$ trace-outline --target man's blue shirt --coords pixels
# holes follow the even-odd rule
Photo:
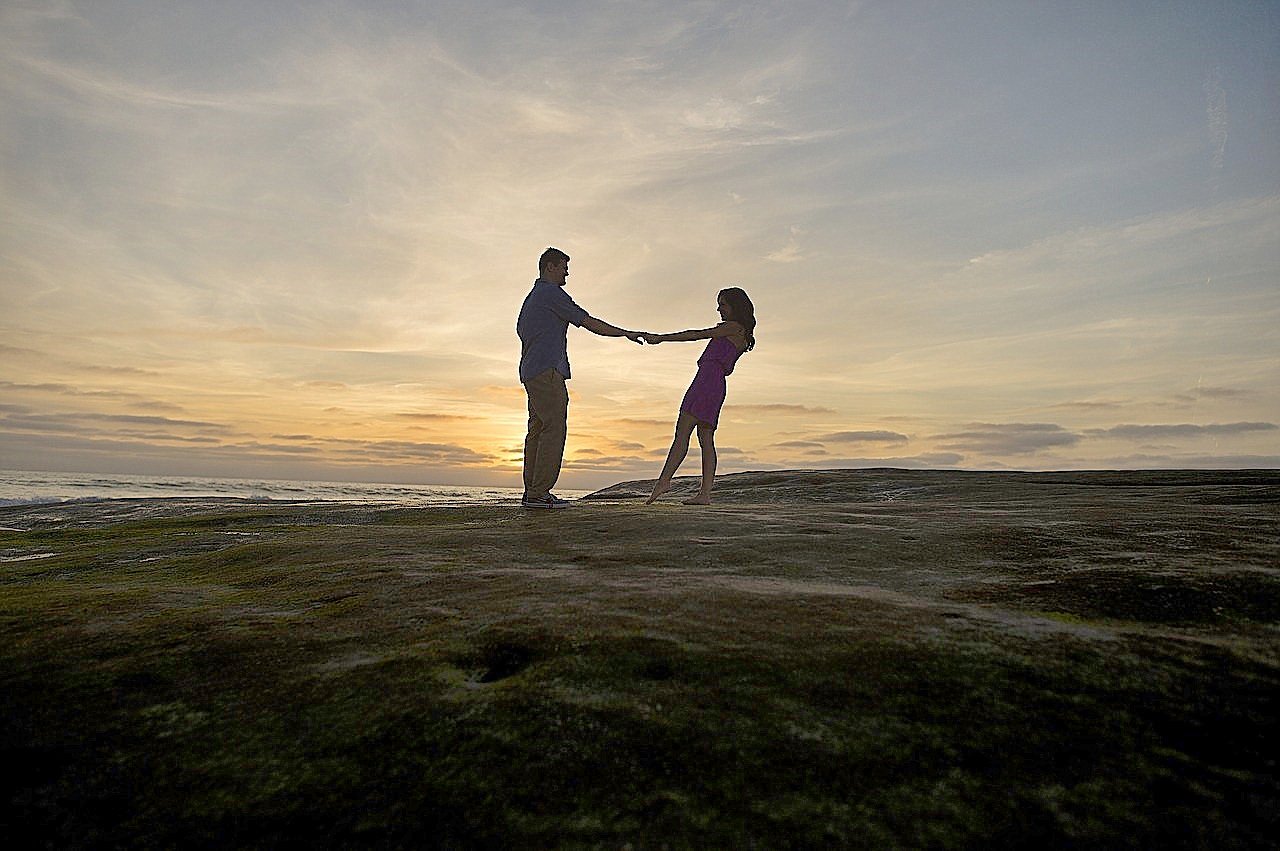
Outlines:
[[[567,351],[567,328],[570,323],[580,327],[589,316],[588,312],[576,304],[560,285],[539,278],[524,300],[517,322],[517,333],[521,341],[520,380],[524,382],[553,367],[567,379],[571,377]]]

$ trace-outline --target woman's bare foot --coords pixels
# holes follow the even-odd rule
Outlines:
[[[701,493],[689,499],[683,500],[683,504],[688,505],[711,505],[710,495],[705,495]]]
[[[670,489],[670,483],[668,482],[657,481],[654,486],[653,491],[644,504],[651,504],[661,495]]]

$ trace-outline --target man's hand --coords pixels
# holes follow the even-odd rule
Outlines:
[[[644,332],[642,335],[645,342],[651,345],[656,345],[662,342],[661,335],[648,332]]]
[[[646,332],[633,331],[625,334],[626,338],[640,345],[643,345],[645,338],[649,336]]]

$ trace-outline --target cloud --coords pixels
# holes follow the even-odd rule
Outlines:
[[[579,457],[575,455],[565,459],[564,471],[579,473],[602,473],[610,476],[633,475],[657,475],[656,465],[654,459],[634,456],[616,456],[604,455],[600,457],[593,456]]]
[[[395,417],[417,421],[441,423],[487,421],[487,418],[467,415],[432,413],[403,412],[395,414]]]
[[[1203,454],[1181,455],[1161,455],[1144,453],[1104,459],[1099,466],[1111,469],[1166,469],[1233,470],[1273,470],[1280,469],[1280,455],[1248,454],[1229,454],[1209,455]]]
[[[1080,294],[1087,293],[1099,299],[1091,306],[1096,309],[1144,295],[1168,294],[1172,283],[1190,294],[1219,299],[1223,293],[1211,289],[1189,290],[1187,285],[1199,287],[1213,268],[1236,267],[1228,258],[1233,251],[1249,256],[1250,277],[1260,276],[1269,261],[1259,235],[1280,223],[1280,195],[1247,198],[1206,207],[1188,208],[1058,232],[1016,248],[997,250],[973,259],[948,282],[970,297],[977,293],[1012,297],[1019,306],[1028,297],[1049,298],[1053,304],[1079,311],[1089,306],[1077,303]],[[1032,315],[1039,319],[1055,319],[1047,310]]]
[[[182,406],[162,401],[148,400],[129,402],[128,407],[136,409],[176,413],[184,413],[185,410]]]
[[[765,404],[724,404],[724,410],[772,414],[799,415],[803,416],[814,415],[827,415],[837,413],[832,409],[819,406],[810,406],[795,404],[773,403]]]
[[[881,442],[904,443],[909,441],[907,436],[899,433],[883,430],[872,430],[870,431],[844,431],[817,436],[817,440],[827,442]]]
[[[1046,449],[1073,446],[1081,440],[1081,435],[1070,432],[1055,424],[1033,423],[1021,423],[999,424],[979,423],[971,425],[966,431],[935,435],[933,439],[938,441],[941,448],[1002,455],[1009,454],[1016,455],[1033,454]]]
[[[17,434],[0,432],[0,463],[19,470],[33,458],[57,459],[46,467],[99,470],[166,471],[177,474],[187,471],[236,471],[239,476],[251,473],[304,479],[323,470],[333,475],[343,470],[355,470],[362,481],[379,481],[379,470],[400,480],[423,482],[439,481],[468,473],[474,476],[501,467],[497,458],[456,445],[384,441],[329,441],[276,443],[258,440],[225,441],[156,434]]]
[[[508,386],[488,385],[476,389],[485,393],[501,397],[514,397],[525,398],[525,392],[523,387],[517,384]]]
[[[1238,388],[1198,386],[1176,396],[1179,401],[1189,402],[1201,399],[1236,399],[1252,396],[1254,391]]]
[[[154,409],[181,410],[178,406],[148,398],[139,393],[120,390],[86,389],[63,383],[52,383],[30,384],[0,381],[0,389],[15,393],[26,392],[92,399],[120,401],[135,407],[142,407]]]
[[[650,428],[657,427],[668,429],[672,427],[674,423],[674,419],[642,418],[628,417],[616,418],[608,421],[621,425],[636,426]]]
[[[39,414],[23,409],[0,411],[0,442],[9,448],[24,447],[22,454],[33,458],[71,451],[146,457],[178,450],[183,446],[200,445],[200,459],[239,457],[247,461],[268,461],[285,457],[307,456],[330,463],[427,463],[457,467],[487,467],[495,461],[492,455],[453,443],[429,443],[410,441],[324,437],[301,433],[272,435],[273,442],[242,433],[221,423],[160,417],[87,413]]]
[[[870,458],[864,457],[826,458],[819,460],[793,462],[804,469],[827,469],[893,467],[919,469],[926,468],[953,467],[965,461],[965,456],[955,453],[933,452],[911,456]]]
[[[794,226],[790,229],[791,234],[785,245],[768,253],[763,258],[768,261],[776,263],[794,263],[804,259],[798,237],[805,232],[800,228]]]
[[[1095,400],[1082,400],[1080,401],[1059,403],[1047,406],[1050,409],[1072,409],[1088,411],[1111,410],[1124,407],[1131,403],[1127,401]]]
[[[94,432],[107,433],[124,428],[141,426],[185,430],[194,430],[201,433],[229,435],[234,432],[228,425],[212,422],[174,419],[166,417],[92,413],[64,413],[56,414],[19,413],[0,418],[0,428],[33,431],[76,433]]]
[[[326,439],[317,442],[316,450],[324,453],[325,457],[337,460],[382,461],[390,463],[423,462],[461,466],[487,466],[495,460],[493,456],[457,444],[425,443],[406,441],[382,440]]]
[[[1187,395],[1199,397],[1218,398],[1235,398],[1253,395],[1254,391],[1245,389],[1220,387],[1209,387],[1198,387],[1188,391]]]
[[[1214,68],[1206,79],[1203,87],[1207,100],[1207,112],[1208,133],[1213,151],[1209,167],[1216,173],[1221,172],[1225,164],[1225,158],[1228,136],[1229,118],[1226,92],[1222,84],[1222,73],[1220,68]]]
[[[1114,437],[1132,440],[1141,440],[1232,436],[1246,433],[1277,430],[1280,426],[1266,422],[1238,422],[1234,423],[1201,425],[1188,424],[1140,425],[1124,424],[1102,429],[1088,429],[1085,433],[1092,437]]]

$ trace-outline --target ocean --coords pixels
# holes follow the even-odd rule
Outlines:
[[[436,506],[490,504],[520,499],[521,488],[444,485],[420,485],[174,476],[149,476],[21,471],[0,471],[0,506],[39,505],[133,499],[197,498],[234,499],[264,502],[336,502],[375,505]],[[558,489],[557,494],[565,498],[576,498],[590,492]]]

